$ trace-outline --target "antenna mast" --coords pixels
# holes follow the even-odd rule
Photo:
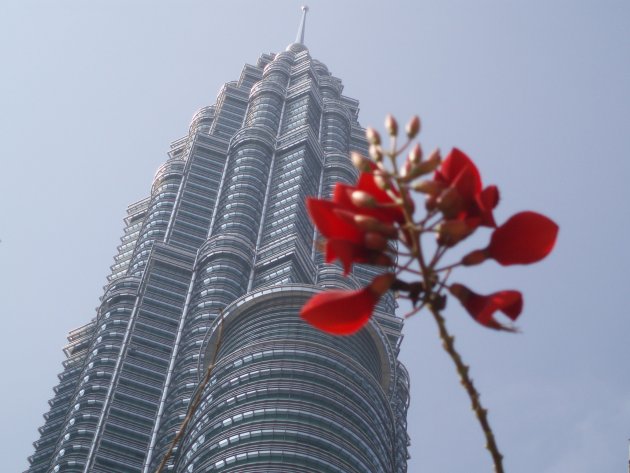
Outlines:
[[[302,12],[303,12],[295,42],[299,44],[304,44],[305,27],[306,15],[309,10],[309,8],[306,4],[301,7]]]

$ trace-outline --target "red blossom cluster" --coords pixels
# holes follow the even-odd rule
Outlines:
[[[487,327],[500,330],[514,330],[512,326],[500,323],[494,316],[500,311],[513,321],[520,315],[523,304],[521,292],[506,290],[481,296],[459,283],[446,284],[451,270],[458,266],[472,266],[492,258],[501,265],[530,264],[541,260],[552,251],[557,237],[558,226],[549,218],[531,211],[517,213],[500,226],[496,224],[493,212],[499,201],[499,190],[493,185],[484,187],[477,167],[467,155],[455,148],[443,160],[438,149],[425,158],[419,143],[411,147],[411,141],[419,131],[421,121],[415,116],[406,127],[408,142],[399,149],[395,148],[398,125],[390,115],[385,122],[393,143],[390,150],[383,149],[379,134],[371,128],[366,131],[370,146],[370,158],[353,153],[352,160],[361,173],[355,186],[337,183],[331,200],[308,198],[307,205],[310,216],[324,239],[324,250],[327,263],[340,260],[346,275],[355,263],[376,265],[387,268],[385,273],[377,277],[364,289],[353,291],[328,291],[315,295],[301,310],[302,317],[315,326],[330,333],[347,335],[356,332],[368,321],[381,296],[391,289],[417,303],[439,310],[444,307],[446,289],[456,298],[476,321]],[[481,227],[492,228],[489,244],[484,248],[472,251],[456,263],[439,267],[440,261],[447,252]],[[413,194],[424,194],[426,214],[416,220]],[[408,263],[394,267],[397,255],[391,240],[407,249]],[[432,246],[432,255],[423,253],[423,239],[426,235],[436,237],[437,244]],[[407,282],[398,278],[404,272],[420,276],[418,281]],[[397,159],[407,147],[411,148],[403,164],[397,163]]]

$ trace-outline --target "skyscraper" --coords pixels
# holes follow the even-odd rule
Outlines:
[[[158,170],[148,197],[128,207],[124,233],[95,319],[70,333],[63,370],[30,461],[29,473],[66,472],[150,473],[155,470],[179,428],[208,362],[220,342],[212,378],[202,394],[202,400],[166,471],[179,472],[406,472],[407,449],[406,416],[408,401],[408,376],[397,358],[402,321],[394,316],[395,303],[391,295],[382,298],[372,323],[353,337],[334,337],[315,330],[298,318],[299,309],[310,296],[325,287],[360,287],[379,271],[368,266],[358,267],[346,278],[338,266],[325,264],[316,249],[316,236],[305,209],[305,196],[330,196],[334,182],[353,182],[357,175],[347,155],[352,150],[367,152],[363,130],[358,122],[358,102],[342,95],[342,83],[320,62],[311,57],[304,43],[305,8],[296,41],[279,54],[263,54],[254,65],[245,65],[238,80],[224,84],[215,103],[195,113],[187,136],[172,143],[168,159]]]

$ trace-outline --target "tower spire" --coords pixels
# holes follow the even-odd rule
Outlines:
[[[305,24],[306,19],[306,15],[309,10],[309,8],[306,4],[301,7],[302,12],[303,12],[302,16],[298,30],[295,43],[302,44],[304,44]]]

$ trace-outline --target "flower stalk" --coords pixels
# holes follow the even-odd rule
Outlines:
[[[475,386],[472,379],[469,375],[469,367],[465,364],[454,343],[455,337],[449,333],[444,319],[434,301],[445,284],[446,276],[435,293],[428,292],[425,297],[425,302],[418,310],[422,309],[425,304],[431,313],[437,325],[442,345],[454,364],[462,385],[469,397],[471,403],[471,407],[474,412],[486,439],[486,447],[492,458],[495,473],[504,473],[502,461],[503,457],[498,448],[493,431],[488,420],[488,410],[483,407],[480,400],[480,395]],[[439,270],[434,270],[435,266],[447,250],[442,246],[438,246],[428,268],[424,261],[422,255],[420,235],[416,231],[416,227],[409,211],[410,205],[409,201],[404,201],[403,206],[407,227],[412,229],[414,246],[417,241],[417,261],[421,268],[424,281],[430,280],[429,271],[435,272],[449,270],[461,264],[455,263]],[[392,159],[395,166],[395,155]],[[397,180],[399,187],[401,182]]]
[[[492,458],[495,473],[504,473],[503,465],[502,461],[503,457],[498,448],[493,431],[488,420],[488,410],[483,407],[480,400],[480,395],[475,386],[472,379],[469,375],[469,366],[465,364],[461,356],[455,348],[454,342],[455,337],[450,335],[446,327],[446,322],[444,318],[436,308],[429,304],[428,307],[438,327],[440,339],[442,340],[442,346],[454,363],[462,385],[466,391],[471,402],[471,407],[475,414],[483,432],[486,440],[486,449],[489,451]]]
[[[363,289],[354,291],[331,291],[318,294],[306,303],[301,312],[302,318],[320,329],[336,335],[349,335],[362,328],[368,321],[380,297],[389,290],[395,291],[399,297],[410,300],[414,309],[403,317],[408,318],[427,307],[436,322],[443,347],[452,360],[486,439],[486,446],[492,458],[495,473],[504,473],[501,454],[488,419],[487,409],[482,406],[479,393],[469,375],[469,369],[456,349],[453,336],[448,332],[442,311],[446,305],[448,293],[456,299],[477,323],[494,330],[517,332],[513,325],[500,322],[496,317],[501,312],[514,322],[522,312],[523,302],[520,291],[504,290],[481,296],[460,283],[446,283],[454,269],[472,267],[491,259],[503,266],[534,263],[546,257],[554,247],[559,227],[549,218],[531,211],[517,213],[500,226],[495,222],[493,211],[499,201],[499,191],[495,185],[484,187],[477,167],[466,154],[455,148],[443,159],[439,150],[434,151],[424,160],[420,144],[413,146],[402,166],[396,161],[420,131],[419,117],[413,117],[405,128],[408,140],[401,147],[397,147],[398,123],[389,115],[384,123],[390,139],[390,148],[384,151],[379,133],[371,127],[365,132],[370,146],[370,158],[353,153],[352,160],[360,173],[357,185],[337,184],[331,200],[308,198],[307,203],[309,214],[324,240],[323,248],[328,263],[339,260],[347,275],[355,264],[369,264],[384,267],[384,272]],[[439,264],[451,248],[461,243],[484,226],[492,231],[487,247],[471,251],[462,259]],[[426,214],[415,219],[416,204],[412,196],[414,192],[425,197]],[[404,264],[395,264],[399,258],[389,244],[392,239],[407,250],[397,255],[409,258]],[[423,238],[436,237],[436,247],[432,254],[424,255]],[[414,282],[398,279],[405,276],[420,278]]]

